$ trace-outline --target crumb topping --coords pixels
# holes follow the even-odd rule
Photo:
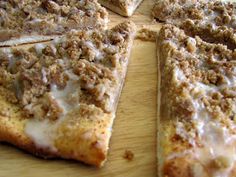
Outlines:
[[[226,25],[228,27],[235,28],[235,21],[236,23],[234,8],[235,10],[235,3],[225,2],[215,0],[211,1],[207,0],[208,1],[198,0],[193,1],[191,0],[184,0],[180,1],[176,0],[164,1],[161,0],[156,3],[153,12],[154,17],[161,21],[163,21],[177,25],[180,25],[184,20],[188,19],[196,21],[201,21],[201,23],[213,23],[218,26]]]
[[[232,107],[235,102],[234,91],[235,93],[235,68],[236,64],[234,60],[234,51],[228,49],[222,45],[211,45],[204,42],[199,38],[192,38],[186,35],[181,31],[174,27],[167,27],[163,38],[165,38],[162,50],[170,50],[173,56],[171,61],[165,61],[168,63],[167,68],[169,72],[173,72],[174,78],[173,82],[178,86],[171,85],[176,89],[175,91],[184,97],[185,102],[180,98],[176,98],[176,101],[180,102],[179,107],[175,110],[180,113],[179,117],[186,118],[187,114],[191,118],[196,109],[190,98],[187,98],[187,94],[191,94],[191,99],[200,99],[209,112],[222,119],[234,117],[234,111]],[[187,112],[183,112],[186,108]],[[177,34],[174,37],[173,34]]]
[[[21,1],[17,0],[13,0],[9,1],[0,1],[0,28],[1,26],[0,35],[0,42],[8,40],[14,37],[18,37],[22,34],[29,34],[52,35],[60,35],[70,30],[75,29],[79,29],[104,28],[106,25],[108,16],[106,10],[99,5],[96,0],[69,0],[54,0],[56,1],[48,0],[25,0]]]
[[[141,28],[143,29],[139,30],[137,36],[136,34],[136,38],[141,40],[144,41],[150,41],[155,42],[156,40],[157,32],[150,30],[151,29]]]
[[[189,35],[193,37],[198,36],[203,40],[210,43],[220,43],[226,45],[230,49],[234,50],[236,47],[235,38],[236,20],[235,7],[235,3],[216,1],[218,0],[210,1],[206,1],[198,0],[194,1],[186,0],[182,1],[173,0],[169,1],[158,1],[155,6],[153,10],[153,16],[157,19],[164,22],[178,26],[185,31],[187,35]]]
[[[133,26],[129,23],[124,23],[113,29],[105,32],[95,31],[84,31],[72,32],[61,38],[57,38],[52,42],[45,44],[37,44],[27,50],[23,49],[11,48],[10,49],[2,48],[0,52],[0,63],[1,77],[0,82],[1,86],[12,90],[12,94],[7,101],[18,104],[23,108],[27,117],[36,117],[42,119],[55,120],[80,104],[94,105],[108,113],[112,112],[115,108],[115,104],[119,91],[120,84],[124,76],[126,67],[128,62],[127,60],[130,42],[134,34],[129,32],[134,32]]]
[[[236,72],[235,51],[228,49],[225,45],[219,44],[212,44],[205,42],[199,37],[193,38],[189,36],[182,30],[172,25],[165,25],[161,30],[159,39],[160,43],[161,66],[163,94],[168,112],[170,118],[176,120],[174,137],[172,140],[174,144],[179,141],[189,143],[188,149],[193,147],[194,155],[204,166],[209,166],[208,162],[212,164],[212,168],[217,169],[213,173],[217,173],[220,171],[225,174],[232,166],[235,160],[230,160],[236,157],[230,157],[235,149],[236,126],[235,122],[236,90]],[[212,157],[211,153],[215,154]],[[207,152],[211,150],[213,152]]]

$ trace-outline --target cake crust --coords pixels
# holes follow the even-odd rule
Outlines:
[[[99,1],[102,5],[119,14],[123,16],[128,17],[132,16],[135,11],[140,4],[141,4],[142,0],[99,0]]]

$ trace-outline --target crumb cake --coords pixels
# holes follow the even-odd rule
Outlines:
[[[28,47],[24,46],[7,48],[0,48],[0,103],[1,107],[0,116],[0,141],[7,142],[25,150],[35,155],[47,158],[58,157],[69,159],[73,159],[97,166],[102,166],[107,156],[109,141],[112,131],[112,126],[119,97],[125,77],[133,40],[136,28],[133,22],[124,22],[110,30],[104,31],[99,30],[73,31],[62,37],[57,37],[51,42],[34,44]]]
[[[154,7],[152,12],[154,17],[155,18],[159,21],[173,24],[177,25],[181,24],[183,20],[190,19],[196,21],[202,21],[202,23],[213,23],[217,25],[222,24],[224,24],[228,26],[234,26],[234,28],[236,24],[235,20],[236,20],[234,9],[235,11],[235,3],[233,2],[225,2],[217,0],[180,0],[182,1],[176,0],[159,0],[161,1],[157,1]]]
[[[143,0],[98,0],[98,2],[99,2],[104,6],[117,13],[123,16],[132,16],[137,7],[139,6],[142,1]]]
[[[197,36],[201,37],[204,41],[212,43],[221,43],[228,46],[228,48],[233,49],[236,47],[235,39],[236,19],[236,13],[235,11],[236,7],[236,3],[230,2],[223,2],[215,0],[210,1],[196,0],[185,0],[181,1],[175,0],[170,0],[166,1],[162,0],[157,2],[153,10],[153,16],[159,21],[164,22],[175,25],[179,27],[184,30],[187,34],[193,37]]]
[[[108,15],[105,9],[101,7],[97,0],[10,0],[8,1],[0,1],[0,46],[7,46],[19,44],[26,43],[41,41],[52,39],[56,35],[61,35],[71,30],[100,28],[101,29],[105,28],[108,20]]]
[[[158,115],[159,119],[158,130],[158,162],[159,167],[158,172],[160,177],[234,177],[236,172],[236,157],[235,155],[236,147],[236,55],[235,48],[229,48],[225,45],[205,42],[200,37],[192,37],[188,35],[181,29],[173,25],[167,24],[161,30],[158,38],[159,60],[160,87]]]

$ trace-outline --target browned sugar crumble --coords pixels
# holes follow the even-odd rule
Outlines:
[[[128,52],[127,52],[129,41],[132,37],[134,30],[133,24],[129,23],[124,23],[109,31],[104,32],[94,31],[80,31],[71,33],[61,39],[53,41],[46,45],[37,44],[33,47],[27,50],[14,48],[1,50],[0,55],[1,60],[0,65],[1,74],[0,81],[1,86],[12,91],[7,99],[14,104],[19,104],[24,110],[26,115],[30,117],[33,115],[40,118],[47,118],[51,120],[57,119],[63,112],[62,108],[51,94],[53,84],[59,91],[66,90],[68,85],[71,87],[70,94],[65,100],[71,106],[79,104],[94,105],[103,111],[108,113],[115,109],[115,100],[118,93],[119,85],[124,74],[124,67],[126,69]]]
[[[193,119],[194,114],[198,111],[192,100],[195,99],[200,101],[204,106],[206,110],[213,120],[216,120],[221,123],[223,127],[229,128],[231,133],[235,134],[236,132],[229,125],[235,122],[235,117],[236,113],[234,107],[236,104],[236,87],[233,80],[236,75],[235,51],[227,49],[226,46],[219,44],[210,44],[203,41],[199,38],[192,38],[188,36],[180,29],[174,26],[167,25],[162,28],[160,33],[161,51],[163,58],[171,53],[172,58],[169,58],[165,61],[161,61],[162,68],[162,72],[165,77],[162,81],[165,88],[169,88],[166,92],[165,98],[168,98],[168,102],[167,109],[176,117],[177,117],[184,122],[186,130],[193,131],[195,126]],[[195,85],[197,83],[201,84],[207,88],[204,92],[200,91],[196,88],[192,88],[191,84]],[[179,76],[174,76],[178,79],[182,81],[173,80],[173,76],[176,71],[176,67],[182,74]],[[208,87],[211,91],[207,91]],[[179,77],[184,77],[184,80]]]
[[[72,29],[76,29],[103,28],[106,26],[108,15],[105,9],[98,4],[96,0],[34,0],[13,0],[9,1],[0,1],[0,28],[1,26],[0,35],[0,42],[8,40],[14,37],[19,37],[22,35],[28,34],[55,35],[62,34]]]
[[[134,158],[134,153],[132,151],[128,150],[126,150],[123,156],[123,158],[129,161],[132,161]]]
[[[151,29],[141,28],[143,29],[139,30],[136,36],[136,39],[139,39],[143,41],[148,41],[155,42],[156,40],[157,32],[150,30]]]
[[[155,16],[159,20],[173,25],[166,25],[162,28],[159,36],[161,75],[161,86],[162,98],[161,102],[163,105],[161,113],[161,117],[169,120],[163,123],[168,126],[170,133],[161,145],[165,148],[166,143],[170,149],[165,152],[163,174],[169,176],[213,176],[219,172],[224,176],[234,176],[231,167],[235,165],[235,162],[231,160],[231,153],[230,148],[235,149],[235,144],[234,137],[236,133],[235,128],[235,120],[236,114],[235,110],[236,100],[236,64],[235,60],[236,55],[235,51],[236,47],[235,36],[235,3],[224,3],[219,1],[185,0],[181,1],[173,0],[167,1],[158,1],[153,12]]]
[[[224,2],[216,0],[210,0],[212,1],[206,0],[181,0],[183,1],[175,0],[167,0],[169,1],[159,0],[161,1],[157,1],[154,7],[153,12],[153,16],[158,20],[176,25],[179,25],[184,21],[188,19],[196,22],[209,23],[213,23],[218,26],[226,25],[227,26],[233,28],[235,28],[235,13],[234,11],[235,7],[235,3],[229,2]]]
[[[217,44],[220,43],[225,45],[232,50],[236,48],[235,38],[236,18],[235,10],[236,4],[229,2],[223,2],[216,0],[210,1],[194,0],[196,1],[188,0],[180,1],[174,0],[169,1],[158,1],[155,6],[153,10],[153,16],[157,19],[164,22],[178,26],[185,31],[187,35],[189,35],[193,37],[198,36],[204,41]]]

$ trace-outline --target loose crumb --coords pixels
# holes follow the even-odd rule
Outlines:
[[[148,41],[155,42],[156,40],[157,33],[154,31],[144,28],[140,30],[139,30],[137,35],[136,38],[137,39],[144,41]]]
[[[123,158],[129,161],[132,161],[134,158],[134,153],[132,151],[128,150],[126,150],[123,156]]]
[[[0,116],[9,117],[10,115],[10,113],[8,109],[6,108],[2,108],[4,109],[0,110]]]

